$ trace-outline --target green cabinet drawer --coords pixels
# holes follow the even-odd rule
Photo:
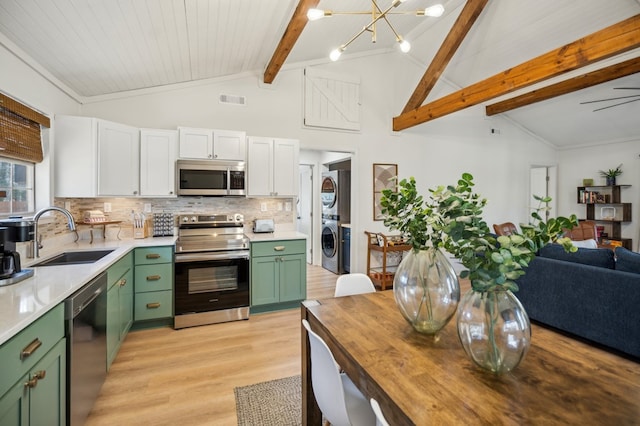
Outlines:
[[[264,242],[257,242],[251,243],[251,255],[255,257],[280,255],[301,254],[305,254],[306,244],[306,240],[303,239],[299,240],[280,240]]]
[[[28,371],[59,341],[64,337],[64,304],[60,304],[31,324],[0,347],[0,392],[1,396],[22,376]]]
[[[172,290],[162,290],[164,291],[159,291],[140,293],[135,294],[135,321],[165,318],[172,316],[173,310],[172,308],[173,294]]]
[[[166,263],[162,264],[142,265],[135,267],[135,292],[138,293],[163,290],[172,290],[173,286],[173,265],[170,263]]]
[[[122,276],[128,272],[133,266],[133,257],[132,253],[129,253],[109,267],[107,271],[107,289],[111,288],[114,284],[120,280]]]
[[[173,246],[165,246],[163,247],[157,247],[139,248],[135,249],[135,265],[169,263],[173,262]]]

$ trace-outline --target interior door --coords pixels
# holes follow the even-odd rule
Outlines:
[[[306,263],[312,264],[313,230],[312,212],[313,210],[313,165],[305,164],[299,165],[299,195],[297,199],[296,213],[297,211],[296,230],[307,236],[307,240]]]

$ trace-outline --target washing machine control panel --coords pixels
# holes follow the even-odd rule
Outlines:
[[[340,216],[336,214],[331,214],[323,213],[322,215],[322,219],[325,220],[339,221],[340,220]]]

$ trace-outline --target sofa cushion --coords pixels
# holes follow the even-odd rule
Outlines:
[[[576,253],[566,252],[562,246],[554,243],[555,244],[548,244],[540,249],[539,254],[542,257],[565,261],[589,265],[611,269],[615,269],[615,262],[614,253],[612,250],[604,248],[600,249],[582,248],[578,248]]]
[[[629,250],[623,247],[618,247],[615,252],[616,258],[616,264],[615,269],[620,271],[636,273],[640,273],[640,253],[636,253]]]

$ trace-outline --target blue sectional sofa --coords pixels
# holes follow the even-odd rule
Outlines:
[[[640,360],[640,254],[619,247],[615,253],[609,249],[595,249],[579,248],[577,253],[566,253],[560,245],[552,244],[541,249],[538,256],[530,263],[526,274],[518,279],[519,290],[516,295],[525,308],[531,320],[535,321],[613,349]]]

